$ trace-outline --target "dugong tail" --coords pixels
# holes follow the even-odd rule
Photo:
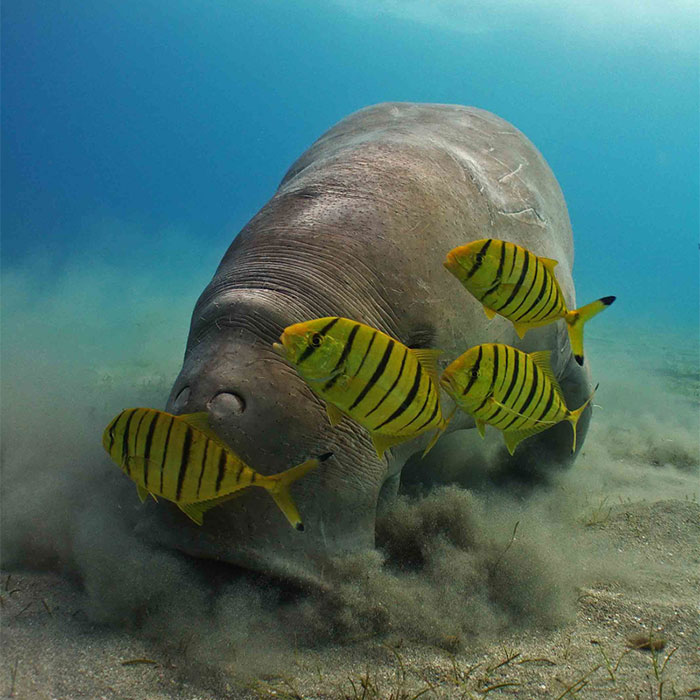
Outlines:
[[[578,364],[582,366],[584,361],[583,340],[583,327],[586,322],[612,304],[616,298],[615,296],[607,296],[595,301],[580,308],[569,312],[564,316],[567,326],[572,351]]]

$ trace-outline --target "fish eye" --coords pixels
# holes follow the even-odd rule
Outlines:
[[[482,263],[485,257],[483,253],[479,252],[477,252],[475,258],[476,262],[480,264],[481,263]]]
[[[470,372],[470,376],[474,379],[478,378],[479,374],[479,370],[474,368],[472,368],[472,370]]]
[[[311,337],[310,341],[312,346],[317,348],[321,345],[322,341],[322,337],[320,333],[314,333]]]

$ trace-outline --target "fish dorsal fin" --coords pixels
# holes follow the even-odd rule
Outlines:
[[[558,382],[551,368],[551,363],[550,359],[551,355],[551,351],[535,351],[537,352],[530,353],[529,356],[537,366],[550,381],[552,384],[556,392],[563,398],[563,394]]]
[[[494,310],[486,306],[483,306],[483,307],[485,314],[489,320],[493,319],[495,317],[496,313]]]
[[[443,351],[438,349],[410,349],[410,351],[420,363],[423,369],[429,376],[436,385],[439,385],[439,376],[437,362],[438,357],[442,354]]]
[[[229,449],[225,444],[221,437],[212,429],[209,423],[209,414],[205,411],[199,412],[175,416],[175,418],[186,423],[194,429],[202,433],[222,446],[227,449]]]
[[[414,435],[403,435],[399,436],[393,435],[389,435],[375,432],[370,434],[374,446],[378,457],[382,459],[385,451],[390,448],[398,444],[405,442],[414,438]]]
[[[543,257],[538,257],[539,261],[541,262],[550,273],[554,274],[554,268],[558,265],[558,261],[549,258]]]
[[[343,412],[336,406],[330,402],[326,402],[326,410],[330,423],[332,427],[336,427],[342,420],[344,416]]]

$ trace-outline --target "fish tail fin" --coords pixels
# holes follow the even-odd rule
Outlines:
[[[268,491],[277,505],[295,530],[304,531],[304,526],[302,520],[295,503],[289,490],[290,485],[331,457],[333,453],[326,453],[316,458],[310,459],[279,474],[267,477],[261,483]]]
[[[580,308],[566,313],[564,317],[566,322],[572,351],[576,360],[579,365],[583,365],[584,358],[583,345],[583,327],[586,322],[612,304],[616,298],[615,296],[607,296],[590,303]]]
[[[594,389],[589,398],[577,409],[569,412],[565,419],[571,423],[573,430],[573,439],[572,454],[575,453],[577,440],[577,424],[582,414],[593,398],[598,388],[599,383]]]

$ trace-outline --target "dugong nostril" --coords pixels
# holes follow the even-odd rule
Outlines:
[[[207,407],[213,416],[221,418],[229,417],[232,415],[239,415],[243,413],[246,407],[245,402],[242,397],[237,394],[230,392],[221,392],[217,394],[208,402]]]
[[[189,386],[185,386],[178,394],[173,403],[172,410],[177,414],[184,412],[190,397],[190,390]]]

